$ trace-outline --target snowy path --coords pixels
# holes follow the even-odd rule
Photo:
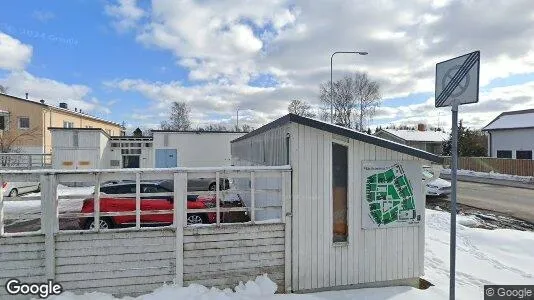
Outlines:
[[[30,193],[22,196],[20,200],[9,200],[4,202],[4,212],[5,218],[10,225],[15,223],[38,218],[41,212],[41,200],[26,200],[23,198],[34,197],[39,197],[41,193]],[[89,196],[94,191],[94,187],[70,187],[59,185],[57,190],[58,196],[79,195],[85,195]],[[60,213],[67,212],[73,212],[71,211],[79,212],[84,198],[78,199],[60,199],[58,203],[58,209]]]
[[[425,279],[436,285],[426,290],[420,290],[409,287],[396,287],[326,292],[302,295],[273,295],[275,289],[267,279],[262,277],[236,288],[236,292],[211,289],[196,285],[185,288],[174,287],[170,285],[162,287],[150,294],[134,298],[138,300],[166,300],[183,299],[230,300],[234,299],[269,300],[281,299],[294,300],[319,299],[345,300],[352,299],[381,300],[386,299],[407,300],[430,299],[448,299],[449,236],[450,218],[448,213],[426,209],[426,230]],[[467,227],[477,221],[473,217],[458,216],[457,287],[457,299],[483,299],[483,284],[534,284],[534,232],[510,230],[490,230]],[[67,293],[60,296],[48,298],[52,300],[116,300],[113,296],[97,293],[87,294],[83,296],[77,296]]]

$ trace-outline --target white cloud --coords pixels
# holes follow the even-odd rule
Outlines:
[[[146,14],[142,9],[137,6],[137,0],[117,0],[117,4],[107,4],[105,7],[105,11],[107,15],[111,16],[114,20],[113,24],[117,30],[121,31],[125,30],[130,29],[136,26],[138,21]]]
[[[111,84],[125,90],[134,90],[153,100],[155,109],[164,109],[168,100],[186,100],[192,104],[198,116],[207,118],[218,111],[230,116],[236,107],[251,107],[254,121],[268,121],[284,113],[287,103],[294,98],[304,99],[318,105],[318,84],[329,79],[330,73],[329,59],[332,52],[338,50],[364,50],[370,52],[368,56],[341,55],[334,58],[334,79],[354,71],[367,71],[371,77],[381,82],[383,96],[388,99],[385,104],[392,106],[399,105],[395,98],[421,92],[433,92],[435,63],[474,50],[481,50],[481,86],[486,85],[495,79],[513,75],[534,73],[534,18],[534,2],[529,0],[496,0],[490,5],[481,0],[466,1],[452,0],[417,1],[364,1],[334,0],[330,1],[284,0],[272,1],[160,0],[153,1],[150,11],[136,29],[136,39],[144,45],[164,49],[174,54],[178,64],[190,70],[189,80],[194,80],[196,85],[185,87],[179,82],[156,83],[140,79],[118,80]],[[402,121],[423,119],[433,106],[429,101],[415,105],[382,110]],[[271,74],[279,84],[271,88],[254,88],[247,85],[249,80],[260,74]],[[467,109],[473,116],[469,122],[477,127],[488,119],[484,103]],[[520,98],[503,95],[504,102]],[[123,20],[117,13],[117,21]],[[528,96],[526,91],[516,90]],[[513,108],[512,101],[506,107]]]
[[[33,49],[31,45],[27,45],[12,37],[4,33],[0,32],[0,69],[11,70],[20,70],[24,69],[26,65],[30,62],[32,55]]]
[[[91,89],[84,85],[72,84],[72,85],[50,79],[37,77],[25,71],[16,71],[10,73],[6,78],[0,79],[0,83],[8,87],[9,94],[23,98],[25,97],[25,93],[29,93],[29,99],[37,101],[43,99],[49,104],[56,106],[61,102],[66,102],[70,109],[81,109],[86,112],[110,114],[110,103],[103,103],[94,97],[90,96]]]

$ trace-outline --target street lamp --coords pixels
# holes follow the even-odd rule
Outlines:
[[[332,73],[333,58],[335,54],[350,54],[367,55],[368,53],[369,52],[361,51],[335,51],[331,56],[331,72],[330,76],[331,82],[330,80],[331,92],[330,96],[331,104],[331,122],[333,125],[333,84]]]

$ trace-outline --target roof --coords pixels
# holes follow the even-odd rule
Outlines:
[[[153,132],[159,132],[178,133],[194,133],[198,134],[211,133],[220,133],[239,134],[245,134],[245,132],[229,131],[218,131],[198,130],[150,130]]]
[[[534,128],[534,109],[526,109],[528,110],[523,110],[504,112],[498,116],[481,130],[487,131],[491,130],[512,129],[517,129]]]
[[[111,136],[110,139],[113,140],[153,140],[153,137],[151,136]]]
[[[331,124],[318,120],[300,116],[293,114],[288,114],[253,131],[243,136],[232,141],[232,143],[247,139],[253,136],[260,134],[269,130],[275,128],[291,123],[295,123],[307,126],[335,134],[343,136],[370,144],[385,148],[429,161],[440,163],[442,162],[442,158],[434,154],[415,148],[411,147],[388,140],[340,126]]]
[[[62,108],[31,100],[25,99],[10,95],[6,94],[2,94],[2,96],[5,96],[11,98],[15,100],[22,101],[32,104],[38,105],[44,107],[50,108],[59,111],[91,119],[121,127],[121,124],[114,122],[102,119],[102,118],[97,117],[83,113],[73,111],[68,109]]]
[[[67,130],[86,131],[98,131],[102,133],[109,138],[110,138],[109,134],[106,132],[101,128],[77,128],[73,127],[69,128],[61,127],[48,127],[49,130]]]
[[[422,142],[442,142],[449,139],[449,134],[441,131],[429,131],[407,130],[386,129],[382,129],[377,133],[384,132],[388,134],[393,135],[405,141]]]

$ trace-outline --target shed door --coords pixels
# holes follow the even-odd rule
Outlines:
[[[177,167],[177,150],[175,149],[156,149],[156,165],[155,163],[156,168],[168,168]]]

